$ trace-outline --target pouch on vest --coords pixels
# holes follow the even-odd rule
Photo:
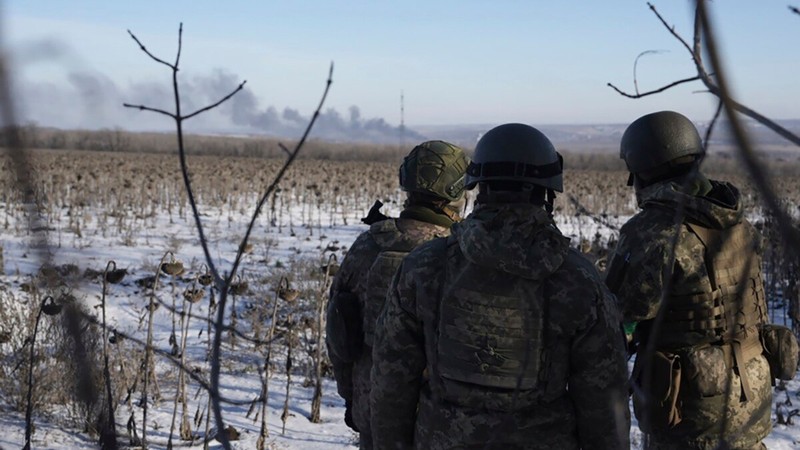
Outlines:
[[[360,355],[363,347],[364,337],[360,314],[359,299],[355,294],[340,290],[329,306],[326,325],[327,341],[330,352],[337,358],[345,363],[353,363]]]
[[[692,388],[702,397],[710,397],[724,394],[732,372],[726,361],[725,351],[721,346],[712,345],[708,346],[695,346],[688,349],[682,357],[682,366],[685,383]]]
[[[375,323],[383,307],[394,275],[408,252],[404,251],[396,251],[386,250],[379,253],[379,254],[370,268],[367,277],[367,298],[364,306],[363,317],[363,333],[364,337],[363,342],[368,346],[372,347],[374,339]]]
[[[763,324],[760,329],[760,333],[764,348],[764,353],[769,364],[772,378],[776,378],[782,380],[792,380],[795,376],[797,371],[800,354],[797,339],[792,330],[783,326],[772,324]]]
[[[643,386],[646,368],[641,367],[642,354],[637,358],[633,381],[636,387],[633,400],[635,414],[639,421],[640,428],[646,433],[668,430],[679,424],[682,420],[680,407],[678,403],[681,381],[681,362],[678,355],[656,351],[651,360],[651,371],[649,381],[649,386]]]

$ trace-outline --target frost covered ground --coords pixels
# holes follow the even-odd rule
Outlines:
[[[88,269],[102,272],[110,259],[129,272],[121,284],[109,287],[107,298],[109,327],[139,337],[144,337],[143,316],[149,293],[135,281],[152,275],[165,252],[172,251],[188,268],[181,279],[162,278],[157,297],[167,304],[191,284],[191,279],[202,272],[203,256],[192,219],[185,210],[183,214],[163,212],[147,217],[105,217],[102,211],[84,212],[78,230],[65,210],[50,216],[48,237],[52,262],[55,266],[75,265],[81,275]],[[240,273],[251,289],[237,300],[238,327],[248,335],[246,315],[260,303],[272,301],[279,274],[294,269],[293,284],[303,291],[298,302],[314,303],[319,284],[307,271],[324,261],[334,252],[340,259],[355,237],[367,227],[358,223],[365,211],[331,214],[297,208],[279,225],[260,218],[250,242],[254,244],[253,251],[245,256]],[[324,381],[320,424],[309,422],[313,390],[307,370],[302,364],[292,374],[288,417],[282,433],[282,410],[286,395],[286,377],[282,368],[286,348],[281,348],[269,384],[267,448],[306,449],[355,448],[358,437],[343,424],[344,405],[330,377]],[[222,394],[241,404],[223,404],[224,421],[240,432],[240,439],[233,442],[234,448],[254,449],[261,424],[248,409],[261,390],[261,353],[245,341],[234,348],[227,338],[223,346]],[[21,307],[31,307],[22,286],[38,273],[42,263],[30,247],[31,238],[18,213],[0,204],[0,219],[7,224],[0,229],[4,262],[0,283]],[[202,217],[215,261],[221,272],[229,268],[252,211],[202,211]],[[47,411],[34,411],[35,429],[33,449],[96,448],[96,441],[80,430],[67,427],[69,412],[53,404]],[[147,434],[151,449],[167,447],[175,393],[176,366],[161,356],[155,361],[162,399],[149,403]],[[22,448],[25,428],[24,413],[14,412],[9,404],[0,404],[0,449]],[[577,244],[582,240],[609,239],[609,228],[586,217],[558,218],[560,228]],[[194,319],[187,334],[187,365],[204,369],[207,343],[206,323]],[[102,288],[99,277],[86,277],[70,289],[77,299],[97,314]],[[165,307],[154,312],[154,346],[169,352],[174,317]],[[771,449],[800,448],[800,424],[792,426],[777,425],[765,443]],[[117,430],[124,436],[129,417],[133,416],[141,435],[142,409],[135,401],[142,395],[136,391],[132,403],[121,402],[116,409]],[[187,408],[191,417],[204,410],[207,398],[195,382],[189,381]],[[800,403],[800,384],[797,379],[775,395],[775,403]],[[174,447],[202,449],[205,425],[192,426],[197,439],[188,442],[174,439]],[[208,296],[194,306],[193,314],[204,318],[208,313]],[[631,438],[635,448],[641,445],[641,436],[634,424]],[[396,215],[399,206],[391,203],[384,212]],[[782,405],[785,416],[795,407]],[[0,344],[4,355],[9,349],[6,344]],[[316,345],[306,334],[304,342]],[[210,449],[221,445],[211,440]]]

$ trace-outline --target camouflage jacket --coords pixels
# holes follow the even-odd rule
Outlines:
[[[621,229],[619,241],[607,270],[607,282],[619,299],[625,322],[638,322],[634,338],[640,345],[650,337],[650,327],[660,308],[667,275],[671,277],[672,295],[691,295],[688,291],[709,282],[703,243],[687,225],[687,221],[711,229],[725,229],[741,223],[753,244],[754,257],[759,264],[762,241],[758,232],[744,218],[737,188],[728,183],[711,181],[711,191],[702,196],[688,195],[681,192],[679,183],[667,181],[650,186],[637,192],[637,200],[642,211],[629,220]],[[654,431],[652,438],[656,448],[717,448],[722,437],[732,448],[751,448],[770,432],[771,382],[768,365],[763,355],[746,361],[744,368],[754,397],[746,401],[740,401],[741,378],[722,357],[705,363],[707,367],[722,367],[723,374],[683,373],[678,403],[684,420],[668,431]],[[708,348],[708,342],[700,334],[687,331],[684,337],[671,335],[660,340],[673,342],[667,350],[680,355],[684,369],[693,362],[687,352],[696,353],[692,348]],[[696,384],[712,376],[718,378],[717,382],[703,381],[713,392],[698,394]],[[666,271],[673,240],[678,232],[674,266]],[[684,206],[685,220],[676,225],[676,211],[682,202]],[[720,393],[730,380],[731,386],[726,395]],[[766,306],[763,302],[756,307],[766,312]],[[676,348],[675,342],[683,342],[683,348]]]
[[[361,317],[353,320],[362,320],[369,291],[368,280],[369,269],[383,249],[391,247],[399,240],[415,246],[434,238],[449,235],[449,230],[444,227],[417,220],[401,218],[384,220],[372,224],[369,230],[359,236],[348,251],[332,284],[330,291],[330,301],[328,305],[328,315],[344,301],[356,301],[360,304],[354,309],[360,312]],[[363,348],[353,352],[359,355],[355,361],[347,361],[337,358],[335,352],[329,351],[339,394],[353,407],[353,419],[361,432],[369,432],[369,399],[371,356],[371,348]],[[344,337],[329,333],[326,337],[329,347],[338,339],[344,339]],[[351,292],[354,296],[340,295]],[[383,290],[388,290],[388,280]]]
[[[545,211],[532,205],[480,205],[465,221],[453,226],[451,237],[427,242],[408,255],[395,276],[377,326],[373,354],[371,405],[373,438],[376,449],[407,448],[432,449],[457,448],[627,449],[630,420],[627,404],[627,376],[619,314],[612,297],[592,265],[570,247]],[[492,323],[497,333],[527,333],[525,312],[529,306],[544,312],[542,347],[525,350],[543,356],[537,373],[521,373],[519,378],[533,381],[523,389],[500,389],[474,383],[446,380],[440,370],[446,357],[459,349],[437,347],[440,312],[444,311],[442,292],[458,294],[460,286],[485,283],[489,290],[508,291],[512,295],[536,285],[536,295],[522,296],[520,308],[507,316],[508,330],[499,320]],[[452,323],[482,316],[465,312]],[[486,353],[476,352],[474,358],[491,362]],[[542,297],[546,305],[526,305]],[[477,371],[482,371],[487,364],[476,364]],[[488,336],[477,336],[475,341],[486,341]],[[490,348],[488,353],[503,359]]]

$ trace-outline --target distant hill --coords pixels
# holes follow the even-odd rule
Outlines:
[[[536,127],[547,135],[559,150],[578,152],[618,151],[620,140],[628,124],[594,124],[578,125],[567,124],[563,125],[545,125]],[[474,124],[468,125],[414,126],[414,130],[429,139],[442,139],[472,149],[481,135],[497,124]],[[772,149],[785,147],[788,151],[794,147],[787,141],[762,125],[748,119],[746,120],[752,141],[755,145]],[[728,149],[734,142],[728,131],[728,121],[718,121],[709,146],[710,151]],[[800,119],[778,120],[779,124],[794,133],[800,135]],[[702,136],[704,135],[708,122],[696,123]]]

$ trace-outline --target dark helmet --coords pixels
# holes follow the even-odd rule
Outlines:
[[[667,175],[673,167],[682,166],[702,158],[705,152],[700,136],[694,124],[686,117],[676,112],[670,111],[661,111],[642,116],[629,125],[623,135],[620,147],[620,158],[624,159],[629,172],[640,176],[644,174],[648,179],[657,176]]]
[[[563,160],[547,137],[537,129],[525,124],[511,123],[498,126],[485,133],[477,143],[473,160],[467,171],[466,187],[471,190],[478,183],[498,181],[512,181],[528,183],[559,192],[563,192]]]
[[[399,170],[400,186],[404,191],[420,193],[434,196],[451,202],[460,199],[464,190],[465,172],[470,161],[462,149],[452,144],[443,141],[436,140],[424,142],[416,146],[405,158]]]

